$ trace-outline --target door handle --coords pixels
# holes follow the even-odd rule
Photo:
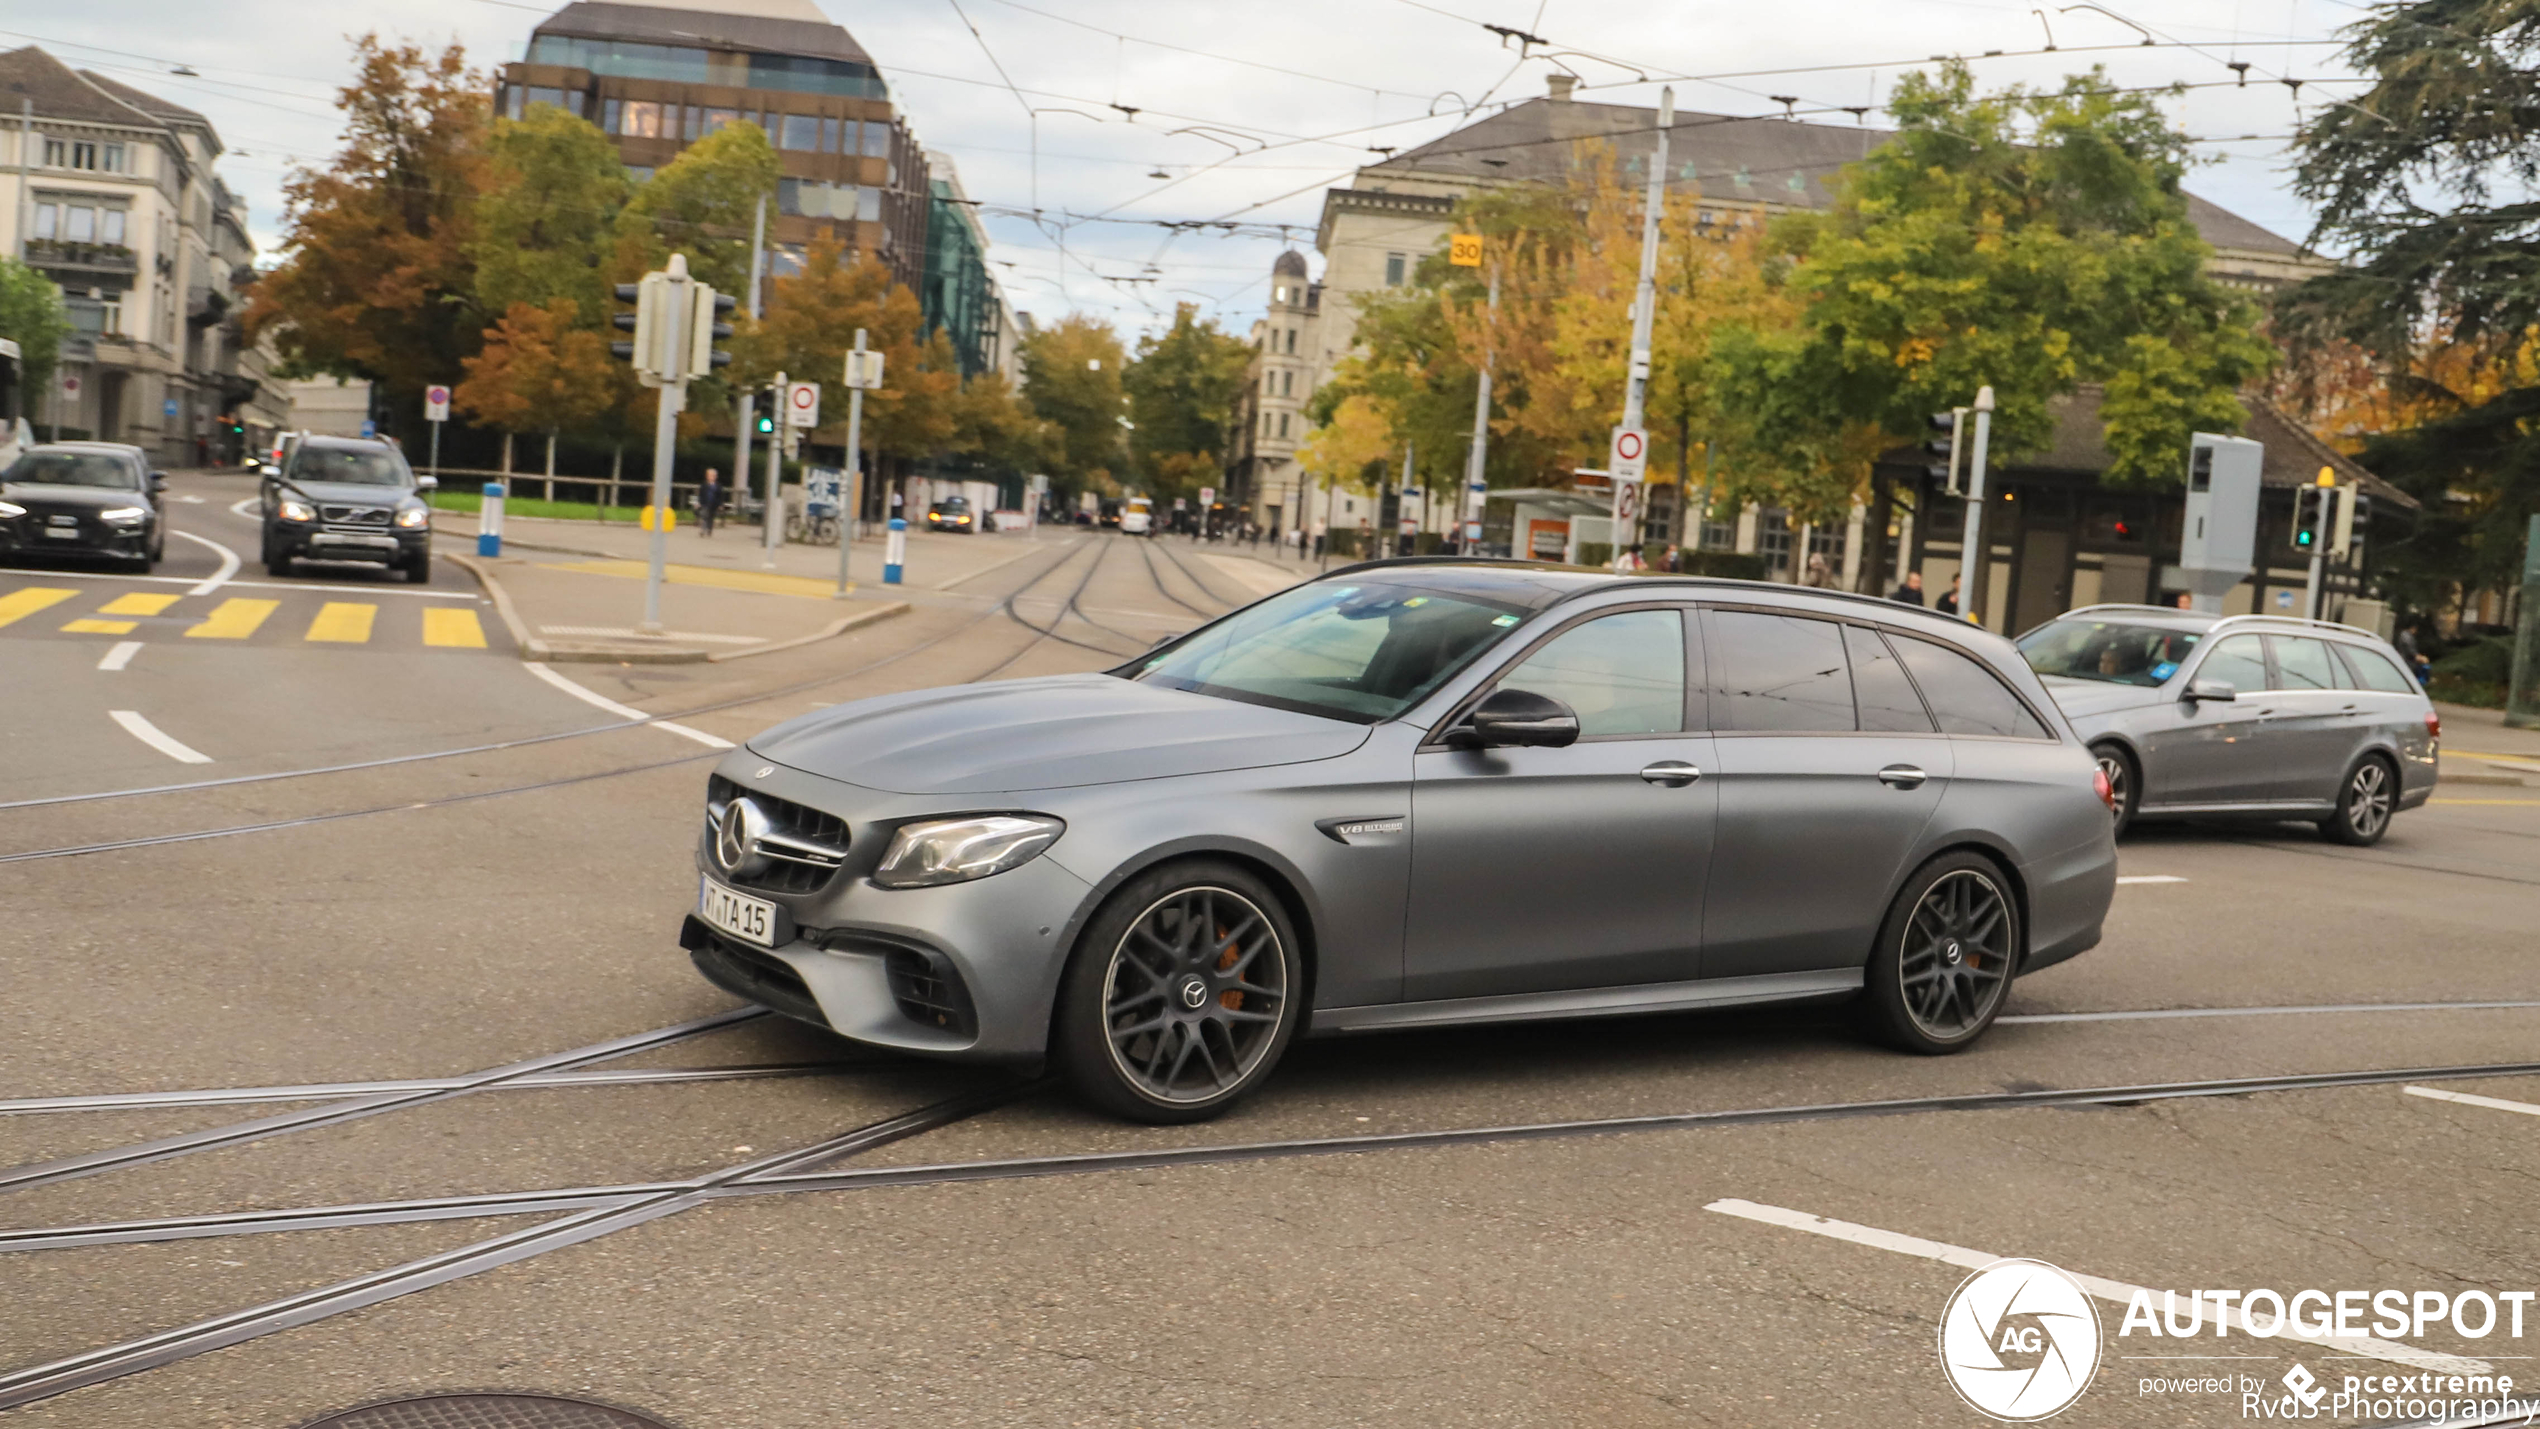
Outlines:
[[[1876,776],[1879,781],[1901,790],[1918,789],[1929,777],[1923,769],[1909,765],[1898,764],[1886,767],[1879,771]]]
[[[1648,765],[1640,773],[1640,778],[1649,783],[1675,788],[1687,787],[1703,777],[1698,767],[1681,761],[1663,761]]]

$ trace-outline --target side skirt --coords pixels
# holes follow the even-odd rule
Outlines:
[[[1866,976],[1860,967],[1804,972],[1417,1002],[1317,1009],[1312,1016],[1312,1031],[1320,1034],[1681,1011],[1850,995],[1862,990]]]

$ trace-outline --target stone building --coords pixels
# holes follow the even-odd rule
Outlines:
[[[0,215],[0,246],[60,286],[71,328],[55,382],[27,404],[39,432],[140,444],[166,466],[237,457],[245,418],[272,419],[275,399],[264,383],[264,357],[242,342],[239,318],[253,257],[243,205],[214,174],[223,143],[204,116],[106,76],[70,67],[37,47],[0,53],[0,170],[15,191]]]

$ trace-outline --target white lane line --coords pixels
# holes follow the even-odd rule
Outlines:
[[[212,762],[210,758],[165,734],[137,712],[125,710],[108,711],[111,718],[135,737],[162,753],[182,763],[205,764]]]
[[[290,581],[229,580],[226,588],[330,592],[467,601],[480,604],[490,603],[480,593],[408,588],[385,585],[353,585]],[[196,585],[198,578],[181,576],[122,575],[102,572],[47,569],[39,572],[44,580],[68,579]]]
[[[229,581],[240,569],[241,559],[235,551],[223,544],[198,535],[171,527],[169,533],[210,548],[218,554],[222,565],[215,574],[190,588],[185,594],[193,597],[211,593]]]
[[[2417,1085],[2403,1085],[2401,1090],[2408,1095],[2521,1114],[2540,1116],[2540,1105],[2463,1093]]]
[[[2120,885],[2185,883],[2189,881],[2186,877],[2170,875],[2135,875],[2117,877],[2116,882]]]
[[[127,668],[131,660],[143,647],[143,642],[127,641],[114,644],[100,660],[96,668],[101,671],[122,671]]]
[[[633,707],[611,700],[564,677],[544,663],[524,663],[529,672],[570,695],[596,707],[629,720],[649,723],[659,728],[716,749],[729,749],[735,747],[732,742],[675,722],[659,719]]]
[[[1734,1198],[1711,1202],[1705,1209],[1753,1221],[1978,1271],[2007,1257]],[[2347,1354],[2453,1374],[2492,1373],[2492,1366],[2480,1361],[2418,1349],[2409,1345],[2363,1337],[2316,1336],[2299,1333],[2287,1322],[2271,1338],[2315,1345]],[[2065,1270],[2090,1296],[2124,1306],[2143,1294],[2158,1302],[2159,1293],[2140,1286]],[[2247,1333],[2245,1310],[2234,1305],[2238,1329]]]
[[[244,518],[261,520],[261,511],[248,509],[259,505],[261,497],[247,497],[227,507],[231,513]]]
[[[188,493],[179,495],[174,499],[185,504],[205,504],[205,498],[195,494]]]
[[[2004,1016],[1996,1018],[1997,1023],[2014,1024],[2263,1016],[2425,1012],[2540,1008],[2540,1000],[2492,1000],[2447,1002],[2351,1004],[2134,1010]]]

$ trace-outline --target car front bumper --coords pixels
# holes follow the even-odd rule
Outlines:
[[[287,555],[311,560],[377,563],[387,565],[408,564],[429,549],[430,529],[388,530],[373,528],[358,531],[300,527],[283,527],[277,541]]]
[[[10,521],[0,521],[0,554],[44,555],[102,558],[135,558],[147,556],[154,534],[148,522],[137,526],[113,526],[85,519],[75,528],[41,526],[29,517]],[[73,537],[54,537],[43,534],[48,529],[77,531]]]

